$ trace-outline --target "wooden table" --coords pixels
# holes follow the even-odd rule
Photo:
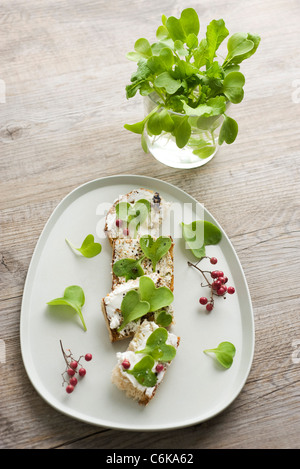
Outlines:
[[[153,39],[162,14],[177,16],[186,5],[185,1],[105,0],[42,0],[2,0],[0,8],[1,79],[6,85],[6,102],[0,102],[1,226],[1,293],[0,338],[2,343],[0,418],[0,448],[105,448],[109,449],[124,448],[196,449],[201,448],[298,448],[300,441],[299,371],[300,367],[299,271],[299,195],[300,102],[299,35],[300,5],[298,0],[245,0],[189,2],[199,13],[203,32],[211,19],[224,18],[230,33],[241,31],[258,33],[263,38],[258,52],[242,67],[246,77],[245,100],[233,109],[232,115],[239,122],[239,135],[234,145],[224,145],[209,164],[190,171],[167,168],[142,151],[138,137],[122,128],[124,123],[139,120],[142,110],[141,97],[126,101],[124,89],[136,66],[124,57],[139,36]],[[175,184],[202,202],[227,232],[239,256],[248,281],[254,308],[256,332],[255,356],[249,377],[240,395],[224,412],[205,423],[174,431],[148,433],[131,433],[100,428],[76,421],[55,411],[36,392],[28,380],[21,358],[19,332],[20,309],[25,278],[34,248],[45,223],[60,200],[79,185],[96,178],[120,173],[147,175]]]

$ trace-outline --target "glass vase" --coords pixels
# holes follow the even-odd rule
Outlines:
[[[176,143],[175,137],[169,132],[164,131],[158,135],[152,135],[145,124],[144,135],[144,139],[147,145],[149,152],[160,162],[170,167],[176,168],[187,169],[199,167],[209,162],[214,157],[218,150],[218,138],[221,125],[223,121],[223,115],[209,117],[189,116],[188,120],[191,127],[191,135],[187,143],[183,148],[179,148]],[[145,117],[159,104],[152,94],[144,97],[144,113]],[[185,115],[168,110],[168,114],[184,119]]]

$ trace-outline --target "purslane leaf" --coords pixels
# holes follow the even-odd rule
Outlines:
[[[251,51],[252,51],[254,47],[254,43],[249,37],[247,33],[234,33],[228,40],[227,45],[228,53],[224,63],[226,64],[230,62],[239,63],[239,60]]]
[[[244,96],[244,92],[243,87],[245,83],[245,77],[241,72],[237,71],[233,71],[225,76],[223,83],[223,91],[225,95],[232,103],[236,104],[241,102]],[[225,112],[225,108],[221,113]]]
[[[65,289],[63,297],[56,298],[46,303],[49,305],[61,305],[68,306],[75,310],[80,318],[84,329],[86,332],[87,328],[83,316],[82,312],[82,308],[85,302],[85,297],[83,289],[79,286],[75,285],[71,285]]]
[[[231,367],[236,352],[236,348],[235,347],[231,342],[225,341],[226,342],[221,342],[216,348],[204,350],[204,353],[214,353],[218,361],[223,367],[227,369]]]
[[[200,28],[200,24],[198,15],[194,9],[192,8],[187,8],[182,11],[180,18],[180,22],[183,29],[186,37],[187,37],[191,34],[193,34],[197,37],[199,33]]]
[[[141,276],[139,283],[139,291],[141,300],[149,303],[149,312],[154,312],[160,309],[170,305],[174,300],[174,296],[172,292],[169,288],[164,286],[156,287],[152,279],[146,276]]]
[[[205,247],[208,245],[216,245],[221,241],[222,237],[222,233],[217,226],[212,223],[205,220],[196,220],[188,224],[182,223],[182,229],[183,237],[185,240],[189,249],[190,249],[196,258],[202,258],[205,254]]]
[[[150,306],[148,302],[140,299],[139,293],[135,290],[131,290],[127,292],[121,303],[121,312],[123,317],[123,321],[118,329],[118,331],[122,330],[127,324],[140,318],[149,312]]]
[[[157,379],[156,374],[151,370],[154,366],[155,362],[152,356],[146,355],[140,361],[136,363],[133,369],[128,369],[124,371],[134,376],[140,385],[147,387],[152,387],[156,385]]]
[[[220,45],[224,40],[228,36],[229,32],[226,27],[223,18],[218,20],[212,20],[207,27],[206,36],[207,48],[208,60],[212,63],[218,49]]]
[[[218,138],[219,145],[222,145],[224,141],[228,144],[232,144],[235,140],[237,136],[238,132],[238,125],[236,121],[232,118],[224,114],[224,120],[220,130],[219,139]]]
[[[164,328],[160,327],[155,329],[147,339],[145,348],[136,352],[137,353],[141,353],[146,354],[154,358],[155,361],[164,362],[170,362],[174,358],[176,354],[176,350],[174,346],[166,344],[168,337],[168,331]]]
[[[147,258],[151,260],[154,273],[155,272],[157,263],[167,254],[171,247],[172,241],[170,237],[164,236],[159,237],[155,240],[149,235],[145,235],[140,238],[140,246],[144,254]]]
[[[85,257],[90,258],[94,257],[100,253],[102,249],[102,247],[100,243],[95,243],[93,234],[88,234],[82,243],[82,244],[80,248],[75,247],[67,238],[66,240],[67,244],[75,251],[76,251]]]

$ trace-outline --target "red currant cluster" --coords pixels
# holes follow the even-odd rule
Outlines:
[[[62,385],[67,384],[66,388],[66,392],[69,394],[73,392],[76,385],[77,385],[78,381],[76,377],[77,372],[80,377],[84,377],[86,374],[86,369],[80,366],[80,361],[83,357],[87,362],[92,360],[92,354],[88,353],[83,356],[80,356],[78,360],[75,360],[70,350],[67,348],[68,354],[64,351],[61,340],[60,342],[61,348],[66,364],[66,370],[62,373],[63,381]],[[67,374],[67,379],[66,377]]]
[[[201,305],[206,305],[206,310],[210,312],[214,307],[214,295],[221,296],[225,298],[226,293],[231,294],[235,294],[235,288],[232,286],[228,286],[224,285],[228,282],[228,277],[221,271],[216,270],[212,271],[202,270],[198,265],[201,260],[205,258],[209,259],[211,264],[215,265],[218,261],[216,257],[211,257],[205,256],[200,259],[196,264],[194,264],[188,261],[188,265],[192,266],[201,272],[207,283],[206,285],[201,284],[202,287],[205,286],[210,288],[211,292],[210,299],[206,297],[200,297],[199,301]],[[212,282],[208,278],[208,274],[211,276]]]

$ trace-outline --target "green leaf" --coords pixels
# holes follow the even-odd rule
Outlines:
[[[208,105],[211,109],[210,116],[218,116],[222,114],[226,111],[226,98],[223,96],[217,96],[207,100],[207,107]]]
[[[131,369],[123,370],[126,372],[134,376],[138,383],[146,387],[151,387],[155,386],[157,382],[157,378],[156,374],[152,370],[155,363],[154,359],[150,356],[146,355]]]
[[[176,140],[176,144],[179,148],[183,148],[188,142],[191,135],[191,127],[188,121],[188,116],[182,117],[177,116],[173,116],[172,118],[174,122],[175,126],[173,131],[173,135],[174,135]]]
[[[164,310],[160,310],[155,312],[155,317],[154,319],[155,323],[159,325],[164,327],[168,327],[172,322],[173,318],[172,314],[169,313]]]
[[[194,49],[198,47],[198,39],[196,34],[192,33],[188,35],[186,41],[187,47],[190,49]]]
[[[210,145],[206,143],[206,144],[201,147],[199,146],[193,150],[193,153],[202,159],[205,159],[212,155],[216,149],[216,147],[212,145]]]
[[[151,56],[152,56],[152,52],[150,44],[148,40],[144,38],[139,38],[135,43],[134,48],[136,52],[140,54],[141,57],[147,58]]]
[[[74,250],[79,252],[80,253],[85,257],[90,258],[94,257],[100,253],[102,249],[102,247],[100,243],[95,243],[94,240],[94,236],[90,233],[84,240],[80,248],[76,248],[67,238],[66,240],[67,244]]]
[[[195,108],[190,107],[190,106],[185,103],[184,102],[183,107],[185,111],[188,116],[202,116],[207,117],[211,115],[212,111],[212,107],[206,104],[201,104]]]
[[[244,96],[244,92],[243,87],[245,83],[245,77],[241,72],[237,71],[233,71],[225,76],[223,83],[223,91],[225,95],[232,103],[236,104],[241,102]],[[222,111],[225,112],[225,109]]]
[[[151,207],[150,202],[146,199],[140,199],[133,204],[126,202],[119,202],[116,206],[116,214],[117,218],[128,223],[135,220],[136,224],[143,223],[146,219],[150,211]]]
[[[216,54],[216,52],[223,40],[227,37],[229,33],[226,27],[223,18],[218,20],[212,20],[207,27],[206,35],[207,47],[207,53],[209,61],[212,62]]]
[[[152,356],[155,361],[164,362],[170,362],[174,358],[176,354],[176,350],[174,346],[166,344],[166,341],[168,337],[168,331],[164,328],[160,327],[155,329],[147,339],[145,348],[136,352],[137,353],[141,353]]]
[[[160,113],[159,114],[160,120],[160,124],[163,131],[168,132],[172,132],[174,128],[174,122],[169,113],[166,109],[162,109]]]
[[[205,254],[205,246],[210,245],[215,245],[219,243],[222,238],[222,234],[218,227],[212,223],[207,221],[201,220],[196,220],[189,224],[181,223],[183,236],[188,246],[191,250],[194,256],[201,259]]]
[[[142,256],[140,259],[124,258],[117,261],[113,264],[113,273],[118,277],[125,277],[125,278],[126,283],[129,279],[135,279],[143,275],[144,275],[144,271],[142,267],[141,268],[141,263],[145,257],[146,256]]]
[[[173,16],[172,16],[167,19],[167,20],[165,25],[169,33],[169,34],[173,41],[179,40],[183,42],[185,41],[186,36],[182,26],[181,21]]]
[[[221,127],[218,142],[219,140],[219,145],[222,145],[224,141],[228,144],[232,144],[235,140],[237,136],[238,132],[238,125],[236,121],[232,118],[229,117],[224,114],[224,121]]]
[[[122,330],[127,324],[140,318],[146,314],[150,311],[150,304],[146,301],[141,301],[139,294],[136,290],[131,290],[127,292],[121,303],[121,312],[123,317],[123,321],[118,329],[118,331]]]
[[[247,40],[253,41],[254,47],[247,52],[234,57],[231,62],[231,63],[235,64],[239,64],[243,61],[247,59],[253,55],[256,51],[259,45],[261,40],[260,36],[249,33],[247,35]]]
[[[161,121],[160,118],[160,114],[156,113],[152,115],[147,122],[147,127],[148,133],[152,134],[153,135],[160,135],[162,131]]]
[[[85,302],[85,296],[82,288],[76,285],[72,285],[65,289],[63,297],[60,297],[47,302],[48,305],[63,305],[68,306],[75,310],[79,316],[81,320],[83,327],[85,331],[87,330],[85,322],[82,313],[81,309]]]
[[[231,367],[236,352],[236,348],[235,347],[232,343],[228,342],[221,342],[218,346],[217,348],[209,349],[204,350],[204,353],[214,353],[216,357],[216,358],[221,365],[227,369]]]
[[[228,40],[227,45],[228,53],[224,63],[225,64],[229,63],[227,62],[239,63],[240,59],[248,55],[250,51],[252,51],[254,47],[254,42],[248,38],[248,33],[234,33]]]
[[[209,55],[207,42],[206,38],[205,38],[200,41],[199,45],[195,51],[194,54],[194,65],[199,69],[205,65],[206,65],[209,59]]]
[[[126,124],[125,123],[124,128],[134,133],[138,134],[142,134],[144,130],[145,123],[144,119],[143,121],[133,124]]]
[[[167,254],[170,249],[172,245],[172,241],[170,237],[165,236],[161,236],[154,241],[151,235],[145,235],[140,238],[140,246],[143,252],[147,258],[151,260],[154,273],[155,272],[157,263]]]
[[[182,11],[180,18],[180,23],[186,37],[187,37],[191,34],[198,36],[200,28],[199,18],[197,12],[192,8],[187,8]]]
[[[156,287],[152,279],[146,276],[141,276],[139,283],[139,289],[140,297],[143,302],[147,302],[150,306],[149,308],[149,312],[154,312],[171,304],[174,298],[172,291],[167,287],[164,286],[160,287]]]
[[[180,88],[182,83],[181,80],[177,80],[172,77],[168,71],[166,71],[157,76],[154,81],[155,86],[159,87],[160,88],[165,88],[166,92],[170,94],[174,93]]]

